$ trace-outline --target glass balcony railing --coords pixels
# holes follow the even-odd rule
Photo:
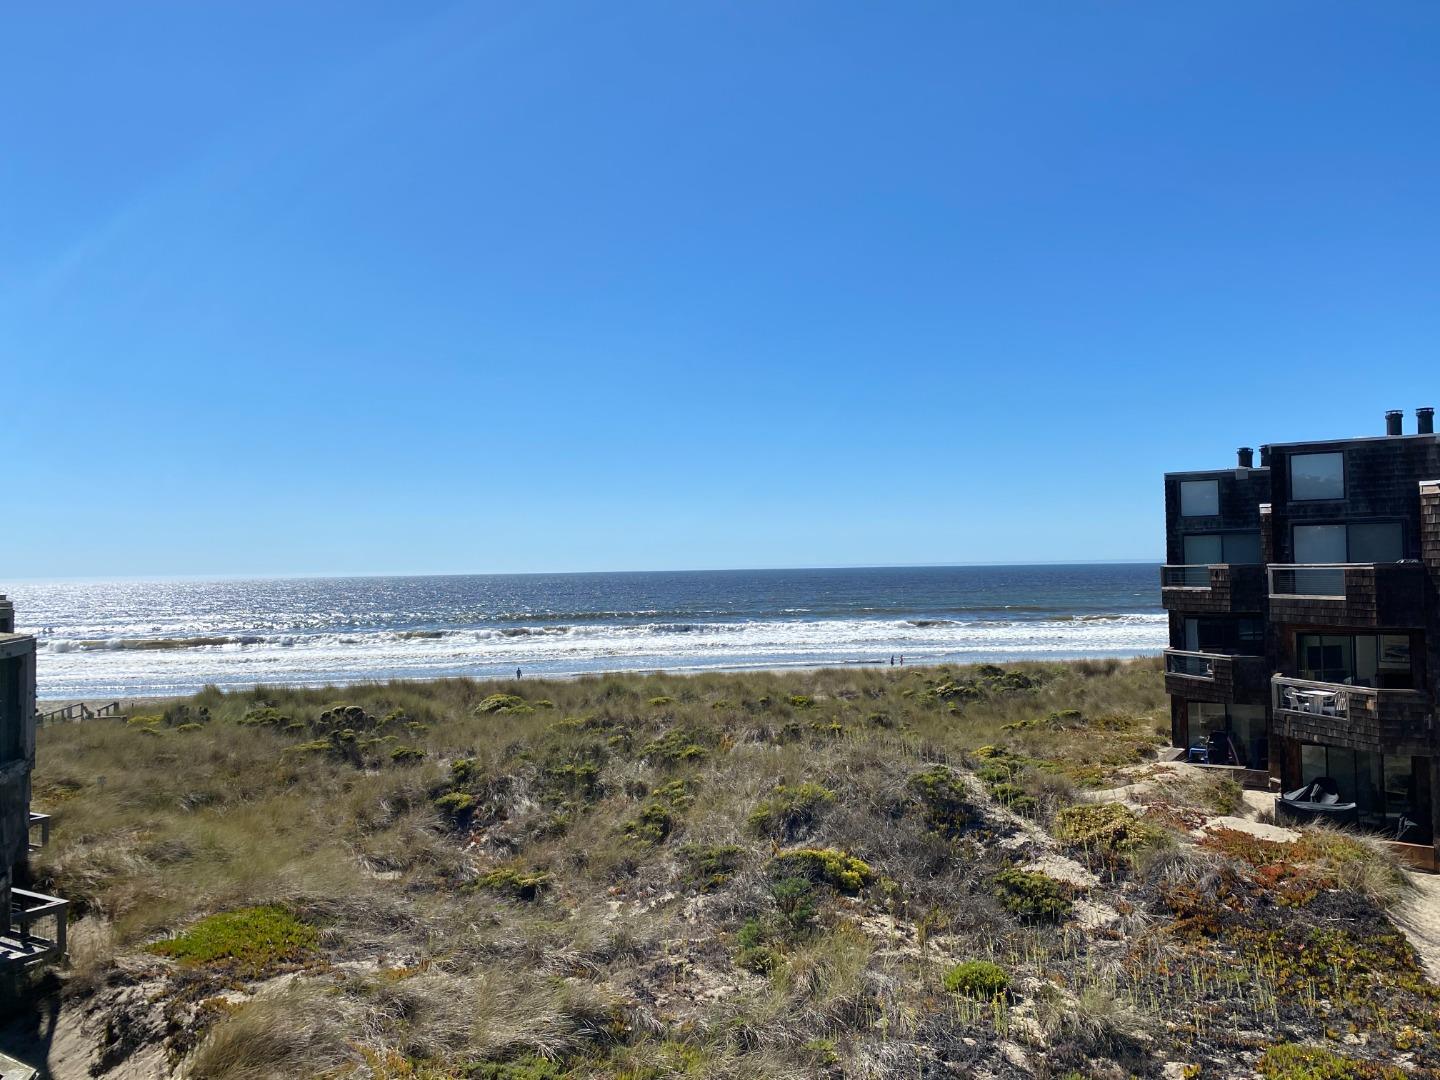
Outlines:
[[[1162,567],[1162,588],[1211,588],[1211,567],[1206,564],[1194,564],[1192,565],[1167,565]]]
[[[1214,679],[1216,655],[1197,652],[1177,650],[1165,650],[1166,673],[1204,679]]]
[[[1273,565],[1269,567],[1269,591],[1271,596],[1290,596],[1323,599],[1344,599],[1346,595],[1346,564],[1314,564],[1310,565]]]

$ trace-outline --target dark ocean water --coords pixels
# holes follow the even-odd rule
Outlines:
[[[1124,564],[341,578],[35,584],[10,587],[22,628],[40,634],[39,694],[48,699],[183,693],[211,683],[229,687],[265,683],[322,684],[405,677],[513,675],[517,666],[536,676],[633,669],[695,670],[870,663],[903,654],[907,663],[1128,656],[1158,652],[1164,646],[1166,619],[1158,604],[1157,564]]]

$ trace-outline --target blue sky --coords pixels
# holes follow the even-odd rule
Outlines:
[[[608,3],[133,3],[17,7],[6,17],[0,83],[0,405],[8,461],[0,569],[3,577],[625,569],[1159,558],[1162,471],[1229,464],[1236,445],[1380,432],[1385,408],[1440,404],[1440,64],[1440,7],[1432,3]]]

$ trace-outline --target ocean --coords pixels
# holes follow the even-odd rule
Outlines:
[[[10,586],[20,629],[39,636],[38,692],[45,701],[190,693],[209,683],[230,688],[269,683],[316,685],[449,676],[556,676],[619,670],[700,671],[888,663],[892,655],[912,664],[1133,656],[1158,653],[1166,643],[1166,616],[1160,608],[1157,564],[1113,564],[268,579],[49,583]]]

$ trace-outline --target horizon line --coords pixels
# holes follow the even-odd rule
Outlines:
[[[9,579],[13,585],[39,585],[160,582],[205,582],[332,579],[504,577],[591,576],[621,574],[665,574],[752,573],[839,570],[950,569],[1013,567],[1127,565],[1163,565],[1163,559],[1118,558],[1114,559],[1012,561],[884,563],[778,566],[746,566],[646,569],[486,571],[320,572],[154,574],[122,575],[87,575]]]

